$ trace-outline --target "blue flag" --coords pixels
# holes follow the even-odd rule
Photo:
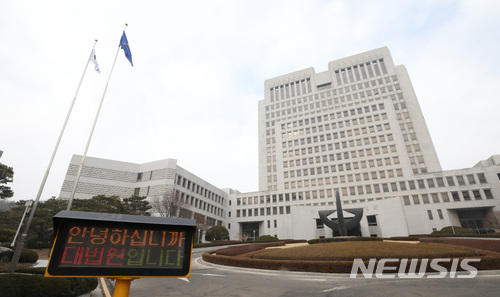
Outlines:
[[[133,67],[132,58],[132,57],[129,45],[127,38],[125,34],[125,32],[124,31],[120,41],[120,46],[124,51],[124,53],[126,57],[130,62]]]

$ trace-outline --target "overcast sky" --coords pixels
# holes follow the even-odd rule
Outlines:
[[[492,0],[448,1],[444,0],[388,1],[205,1],[36,1],[0,0],[0,150],[4,151],[0,162],[14,167],[14,200],[34,199],[37,193],[94,42],[97,38],[96,53],[102,74],[98,74],[89,66],[43,193],[42,200],[58,195],[72,154],[82,154],[113,62],[125,22],[129,24],[126,30],[133,58],[134,67],[119,53],[89,151],[87,156],[137,163],[173,158],[178,160],[178,165],[220,188],[230,187],[245,192],[258,191],[258,154],[257,103],[264,97],[264,80],[310,67],[319,72],[327,70],[328,62],[384,46],[389,47],[395,63],[406,65],[444,171],[471,167],[479,161],[500,153],[500,1]]]

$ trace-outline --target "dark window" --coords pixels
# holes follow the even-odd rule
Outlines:
[[[376,215],[369,215],[371,216],[367,216],[368,225],[371,226],[375,226],[379,225],[377,223]]]

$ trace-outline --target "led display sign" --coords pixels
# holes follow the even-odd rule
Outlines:
[[[188,277],[190,272],[192,249],[196,227],[195,220],[99,213],[66,211],[62,211],[54,216],[54,228],[57,232],[49,263],[45,275],[50,277],[67,276],[75,277],[80,276],[133,277]]]

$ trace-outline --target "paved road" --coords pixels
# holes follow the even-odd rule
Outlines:
[[[189,279],[144,278],[132,281],[130,296],[138,297],[169,296],[202,296],[206,297],[237,296],[273,297],[280,296],[393,296],[499,296],[500,282],[500,274],[481,274],[473,279],[446,278],[442,279],[370,279],[360,278],[352,279],[347,275],[262,271],[224,267],[203,263],[200,258],[203,250],[195,249],[193,256],[192,273]]]

